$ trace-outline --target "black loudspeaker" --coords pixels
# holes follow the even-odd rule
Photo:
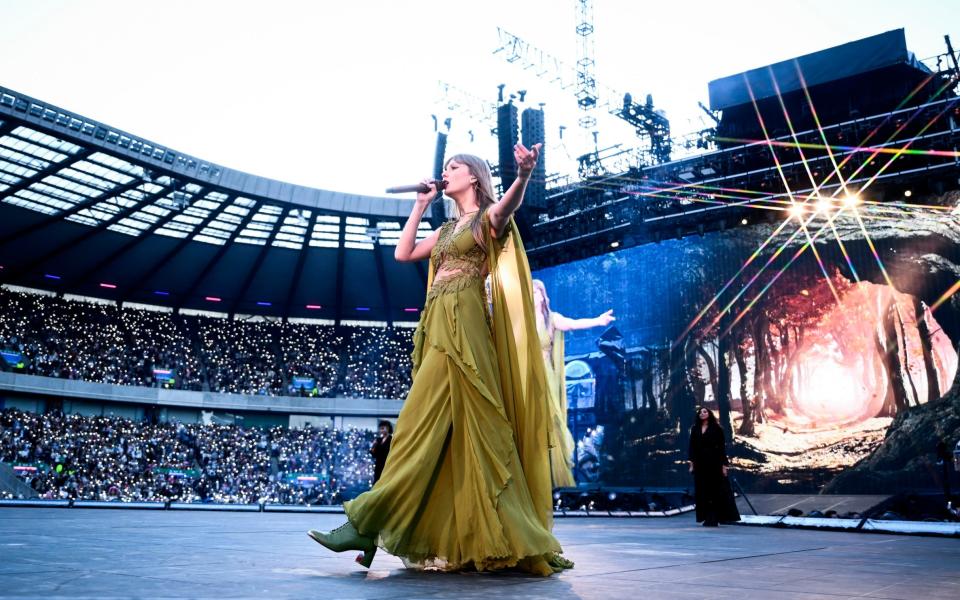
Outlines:
[[[525,147],[529,148],[538,143],[542,144],[537,165],[532,174],[525,193],[523,206],[538,212],[546,210],[546,197],[545,180],[546,176],[545,161],[545,129],[544,114],[542,109],[527,108],[521,114],[522,136],[522,142]]]
[[[448,137],[446,133],[438,132],[435,151],[435,155],[433,171],[433,177],[436,181],[441,179],[444,167],[445,155]],[[429,218],[431,225],[435,228],[439,227],[446,219],[443,201],[437,201],[432,204],[431,211]]]
[[[504,192],[512,185],[516,178],[517,173],[513,150],[515,145],[519,140],[518,112],[516,106],[511,103],[498,106],[497,123],[497,132],[499,151],[499,168],[502,187]]]

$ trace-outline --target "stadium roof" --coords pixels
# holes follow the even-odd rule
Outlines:
[[[893,66],[905,66],[927,75],[931,71],[924,65],[907,49],[905,31],[901,28],[872,36],[712,81],[708,85],[710,106],[713,111],[751,103],[751,95],[758,100],[803,89],[804,85],[814,86]],[[804,74],[801,81],[800,72]]]
[[[347,194],[299,186],[233,170],[168,148],[0,86],[0,280],[7,283],[116,300],[222,312],[339,320],[411,321],[417,317],[413,310],[422,306],[426,276],[424,264],[397,264],[392,255],[402,224],[411,209],[411,201]],[[424,221],[419,238],[428,236],[432,226]]]

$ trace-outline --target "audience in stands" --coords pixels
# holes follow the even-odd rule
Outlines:
[[[30,374],[105,383],[242,394],[316,396],[338,396],[404,399],[410,384],[412,330],[407,328],[355,327],[269,321],[244,321],[152,311],[23,292],[0,288],[0,349],[21,354],[23,366],[3,365]]]
[[[376,434],[370,430],[305,427],[301,429],[244,427],[220,424],[146,423],[115,417],[67,415],[55,411],[39,415],[8,408],[0,412],[0,461],[16,465],[19,476],[43,498],[112,501],[162,501],[236,503],[337,504],[369,488],[373,474],[373,460],[368,451]]]

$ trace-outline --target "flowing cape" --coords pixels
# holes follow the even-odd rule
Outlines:
[[[573,471],[574,440],[568,425],[568,409],[565,376],[565,359],[564,332],[554,325],[550,355],[548,359],[547,380],[550,387],[553,434],[553,445],[551,452],[553,483],[554,487],[576,487]],[[551,312],[550,317],[552,321],[555,317],[556,313]]]

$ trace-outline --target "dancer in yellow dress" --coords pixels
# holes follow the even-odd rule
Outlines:
[[[344,504],[348,522],[332,532],[308,531],[312,539],[335,551],[362,550],[358,562],[368,567],[378,546],[404,559],[407,564],[450,570],[473,569],[484,571],[513,567],[544,576],[574,565],[559,555],[561,547],[552,534],[552,499],[548,450],[552,437],[544,366],[537,341],[529,268],[512,215],[521,204],[524,191],[539,154],[539,144],[529,150],[519,144],[514,148],[519,176],[499,202],[495,200],[487,162],[472,155],[456,155],[447,162],[443,175],[446,194],[456,202],[459,217],[416,243],[418,224],[437,192],[432,182],[425,181],[432,191],[419,195],[394,252],[398,261],[430,260],[427,298],[414,339],[412,384],[397,422],[391,449],[382,476],[371,490]],[[483,280],[490,275],[490,309]]]
[[[545,365],[550,401],[550,412],[555,441],[550,450],[551,471],[554,487],[576,487],[573,471],[574,440],[568,426],[567,415],[567,401],[565,380],[564,341],[563,332],[605,326],[615,320],[612,308],[594,318],[571,319],[551,310],[549,297],[542,281],[533,279],[534,303],[538,336]]]

